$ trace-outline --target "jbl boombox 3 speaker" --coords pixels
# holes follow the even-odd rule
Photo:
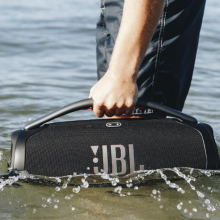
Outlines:
[[[81,174],[85,173],[90,174],[97,174],[101,172],[105,172],[109,174],[124,175],[131,173],[134,171],[165,168],[182,167],[188,167],[200,169],[219,169],[219,156],[212,129],[210,125],[198,122],[195,118],[155,102],[138,100],[137,105],[160,112],[169,117],[153,119],[104,119],[77,121],[73,121],[54,123],[46,123],[53,119],[74,111],[91,108],[94,102],[90,99],[86,99],[66,106],[57,110],[26,125],[24,129],[13,132],[11,137],[12,141],[11,156],[9,163],[10,168],[20,171],[26,171],[30,174],[48,176],[66,176],[74,173]]]

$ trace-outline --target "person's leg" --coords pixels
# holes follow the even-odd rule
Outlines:
[[[181,111],[183,107],[191,82],[193,72],[199,37],[206,0],[166,0],[164,8],[158,25],[138,72],[137,82],[139,91],[139,97],[148,100],[152,100]],[[105,73],[107,71],[114,45],[116,40],[120,25],[122,16],[124,0],[101,0],[102,12],[97,27],[97,62],[98,78],[100,79]],[[135,112],[143,113],[141,109],[136,109]]]

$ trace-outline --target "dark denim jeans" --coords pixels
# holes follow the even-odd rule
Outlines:
[[[206,0],[166,0],[164,8],[157,27],[147,51],[139,69],[137,79],[137,83],[139,90],[139,97],[148,100],[152,100],[181,111],[184,105],[185,100],[189,90],[192,78],[199,38]],[[97,67],[99,80],[107,71],[113,49],[118,33],[122,17],[124,0],[101,0],[101,10],[100,19],[97,24]]]

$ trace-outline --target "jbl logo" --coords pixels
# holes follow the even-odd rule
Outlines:
[[[110,145],[111,163],[112,170],[109,170],[109,163],[108,156],[109,158],[108,151],[108,147],[107,145],[103,145],[101,146],[97,145],[91,146],[91,149],[95,157],[93,159],[93,163],[97,164],[99,162],[99,158],[97,158],[97,153],[100,146],[102,151],[103,168],[100,168],[98,166],[94,166],[93,169],[95,174],[98,174],[100,170],[101,169],[106,173],[110,173],[118,175],[126,174],[127,169],[128,167],[131,174],[135,169],[134,150],[134,145],[130,143],[127,147],[128,147],[128,155],[126,155],[126,148],[124,145]],[[140,170],[144,170],[144,165],[139,165]],[[121,164],[120,169],[117,167],[118,162]],[[120,152],[118,158],[117,155],[117,151],[119,151]],[[129,161],[128,163],[127,165],[127,161]]]

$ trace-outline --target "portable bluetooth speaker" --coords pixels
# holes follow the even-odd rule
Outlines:
[[[131,173],[134,171],[164,168],[183,167],[188,167],[202,169],[219,169],[219,157],[211,126],[203,123],[198,123],[196,119],[190,116],[157,103],[138,100],[137,105],[160,112],[167,116],[171,116],[173,118],[143,119],[104,119],[51,123],[46,123],[53,119],[74,111],[90,108],[94,105],[92,99],[87,99],[68,105],[26,125],[24,129],[13,132],[11,138],[12,138],[11,157],[9,164],[10,168],[21,171],[26,170],[29,174],[49,176],[63,176],[70,175],[74,173],[81,174],[85,173],[96,174],[102,171],[110,174],[123,175]]]

